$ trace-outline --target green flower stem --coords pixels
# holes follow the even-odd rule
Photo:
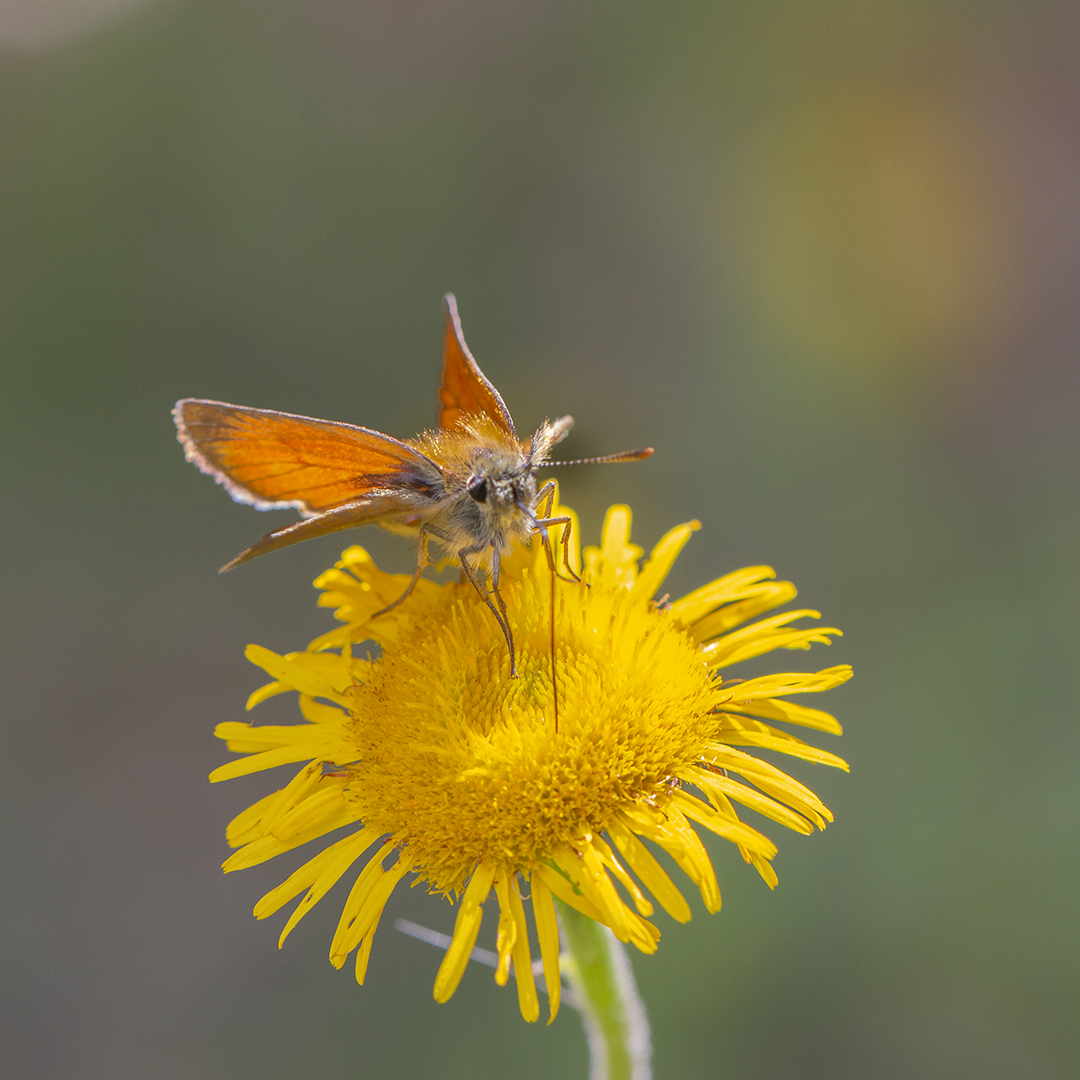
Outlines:
[[[643,1004],[637,991],[630,962],[622,945],[608,928],[556,900],[566,954],[563,965],[578,1000],[573,1003],[581,1010],[591,1056],[589,1080],[651,1080],[651,1044],[649,1027]]]

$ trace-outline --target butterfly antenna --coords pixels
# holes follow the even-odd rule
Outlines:
[[[567,460],[555,460],[539,462],[533,467],[537,468],[570,465],[586,465],[590,464],[628,462],[645,459],[654,453],[654,448],[647,448],[581,459]]]

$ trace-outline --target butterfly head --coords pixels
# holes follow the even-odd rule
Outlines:
[[[535,474],[536,466],[546,460],[552,447],[564,438],[574,423],[567,415],[553,422],[545,420],[527,445],[499,445],[495,439],[480,439],[470,452],[470,474],[464,488],[472,500],[479,506],[481,517],[487,519],[496,530],[509,519],[520,518],[523,508],[531,508],[537,493]]]
[[[482,444],[474,447],[469,455],[468,468],[463,488],[466,496],[461,512],[475,519],[477,536],[492,538],[513,533],[527,534],[521,507],[531,507],[536,497],[537,488],[533,465],[523,447],[497,447],[490,444]]]

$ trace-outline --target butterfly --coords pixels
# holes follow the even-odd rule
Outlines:
[[[553,515],[554,481],[537,488],[536,470],[548,466],[641,460],[654,452],[651,448],[570,461],[548,461],[550,451],[571,431],[572,417],[543,421],[531,438],[520,441],[505,402],[478,366],[465,343],[453,293],[444,297],[445,316],[443,374],[439,393],[438,427],[405,441],[356,425],[200,399],[182,399],[172,411],[186,459],[224,486],[233,499],[261,510],[296,508],[304,519],[268,533],[220,569],[224,572],[263,554],[307,539],[371,523],[419,539],[417,567],[404,594],[377,615],[393,609],[409,596],[427,565],[430,539],[445,548],[497,620],[509,648],[511,676],[516,675],[514,643],[505,603],[499,591],[500,559],[510,547],[540,533],[552,572],[557,573],[548,530],[561,525],[564,552],[569,550],[570,518]]]

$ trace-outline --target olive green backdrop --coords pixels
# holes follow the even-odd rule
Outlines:
[[[574,1013],[528,1027],[486,969],[470,970],[451,1004],[431,1001],[438,952],[382,924],[364,989],[326,962],[335,894],[276,951],[281,919],[256,924],[249,909],[294,863],[221,877],[224,821],[266,790],[266,777],[209,787],[204,776],[229,755],[210,735],[263,679],[241,656],[248,641],[294,650],[331,625],[309,582],[337,557],[342,537],[314,541],[218,577],[217,567],[287,515],[240,508],[182,459],[168,411],[178,396],[202,396],[362,423],[404,437],[434,421],[443,291],[457,292],[468,341],[524,430],[546,415],[575,415],[567,457],[654,444],[648,463],[565,472],[562,489],[594,541],[607,503],[631,501],[641,544],[691,516],[703,523],[668,584],[674,595],[744,564],[769,563],[847,636],[792,665],[854,663],[856,680],[827,697],[848,733],[827,745],[852,761],[851,776],[794,763],[838,816],[823,836],[779,835],[779,889],[772,894],[729,846],[714,846],[725,910],[679,927],[662,915],[660,952],[633,960],[654,1027],[657,1078],[1063,1080],[1080,1071],[1078,604],[1080,600],[1080,17],[1069,3],[778,2],[481,0],[85,0],[0,1],[0,343],[4,516],[2,912],[5,1071],[24,1080],[273,1080],[289,1078],[584,1078],[586,1048]],[[448,930],[454,910],[417,890],[400,890],[391,913]],[[356,534],[386,566],[409,568],[409,545],[382,534]],[[288,701],[261,706],[263,722],[293,717]]]

